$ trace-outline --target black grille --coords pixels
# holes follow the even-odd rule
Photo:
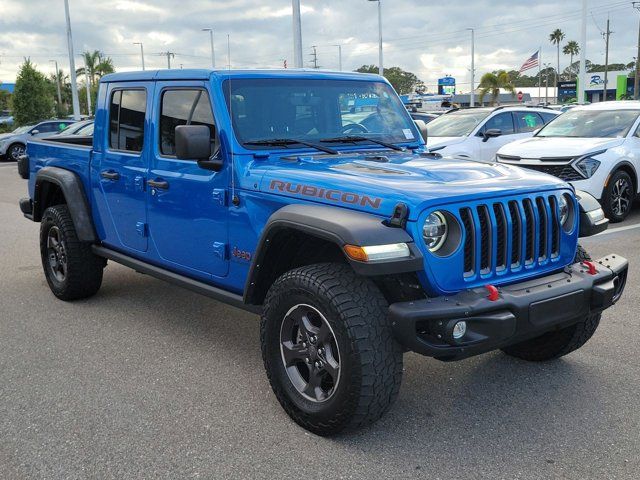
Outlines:
[[[561,229],[558,222],[558,202],[555,196],[535,197],[480,205],[473,209],[466,207],[459,210],[461,221],[465,236],[464,241],[464,277],[472,277],[480,273],[485,274],[506,269],[516,269],[522,266],[523,261],[527,265],[546,262],[551,258],[558,257],[559,251]]]
[[[584,180],[584,177],[578,172],[570,165],[565,164],[563,165],[518,165],[520,166],[534,170],[552,175],[562,179],[566,181],[571,181]]]

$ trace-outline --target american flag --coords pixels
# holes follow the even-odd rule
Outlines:
[[[519,73],[521,73],[525,71],[535,67],[539,65],[539,61],[538,57],[539,51],[537,51],[523,63],[519,71]]]

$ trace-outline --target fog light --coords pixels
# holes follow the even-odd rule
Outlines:
[[[461,322],[457,322],[454,326],[452,336],[453,334],[453,338],[457,340],[461,338],[465,335],[467,327],[466,322],[467,321],[459,321]]]

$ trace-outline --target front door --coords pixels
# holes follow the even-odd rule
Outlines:
[[[101,217],[105,220],[103,226],[105,234],[104,243],[110,246],[145,252],[148,247],[148,237],[145,198],[145,179],[148,168],[148,148],[144,148],[148,140],[148,123],[147,118],[153,86],[150,82],[136,83],[110,85],[107,95],[108,115],[107,131],[101,131],[106,138],[104,151],[96,154],[97,178],[102,199],[98,206],[101,210]]]
[[[179,89],[170,82],[156,84],[157,93],[154,105],[154,136],[153,155],[147,185],[150,237],[162,260],[185,273],[206,278],[210,276],[226,276],[228,269],[227,200],[228,168],[215,172],[200,168],[195,160],[179,160],[175,154],[175,127],[179,125],[206,125],[210,128],[213,142],[215,133],[212,104],[205,82],[182,82]]]
[[[490,118],[485,124],[481,132],[491,129],[501,130],[501,135],[496,137],[489,138],[485,141],[481,141],[480,146],[480,161],[490,162],[494,161],[497,151],[503,146],[520,138],[516,133],[514,126],[513,118],[511,112],[501,112]]]

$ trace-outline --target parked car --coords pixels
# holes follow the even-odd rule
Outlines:
[[[38,251],[47,282],[55,297],[68,301],[93,296],[100,288],[107,259],[261,315],[260,340],[264,365],[276,398],[295,422],[322,436],[372,423],[385,413],[399,393],[403,368],[403,351],[412,351],[448,362],[500,348],[508,354],[531,361],[551,360],[581,347],[596,331],[602,311],[618,301],[624,289],[628,261],[615,254],[593,262],[578,244],[578,236],[601,232],[607,225],[597,201],[585,193],[578,200],[571,186],[559,179],[514,167],[448,159],[426,152],[421,135],[390,83],[378,75],[308,71],[174,70],[106,74],[100,81],[94,137],[75,142],[29,139],[27,156],[19,157],[18,170],[28,181],[28,196],[19,202],[26,217],[40,223]],[[365,98],[375,106],[356,125],[353,114],[338,108],[344,98]],[[126,286],[111,287],[110,295],[131,295]],[[24,295],[43,294],[37,281]],[[242,384],[228,384],[226,390],[247,388]]]
[[[94,120],[83,120],[71,124],[62,130],[54,134],[56,137],[60,137],[74,135],[80,136],[93,135],[93,130]]]
[[[410,116],[414,121],[419,120],[425,123],[426,124],[430,123],[431,121],[439,117],[440,116],[432,113],[421,112],[417,111],[419,112],[410,112]]]
[[[50,136],[62,130],[74,122],[73,120],[50,120],[38,123],[34,125],[29,125],[20,127],[9,133],[0,135],[0,158],[17,161],[18,157],[24,153],[26,148],[27,139],[34,137]]]
[[[497,154],[497,160],[502,163],[516,165],[553,175],[573,184],[576,188],[587,192],[600,201],[607,217],[613,222],[619,222],[627,216],[639,191],[640,153],[640,101],[614,101],[574,107],[542,129],[531,138],[511,143],[501,148]]]
[[[427,131],[428,135],[427,145],[430,152],[437,152],[445,156],[453,156],[459,158],[466,158],[488,162],[493,162],[497,151],[500,147],[516,140],[532,136],[535,130],[540,128],[557,116],[559,112],[544,108],[532,108],[516,106],[505,106],[493,108],[474,108],[453,110],[428,123]]]

